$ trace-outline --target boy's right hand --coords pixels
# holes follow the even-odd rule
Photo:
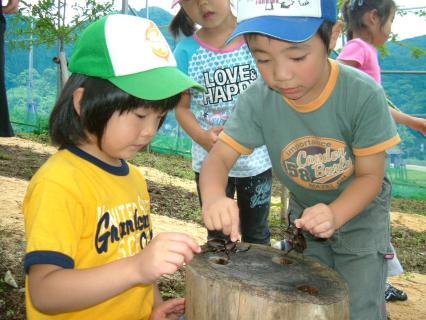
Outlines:
[[[192,259],[195,253],[201,253],[201,248],[193,238],[186,234],[182,233],[164,232],[165,233],[160,233],[152,239],[148,246],[135,256],[136,262],[136,266],[135,267],[139,276],[139,283],[148,284],[154,283],[157,279],[166,274],[170,275],[174,273],[185,263],[189,263]]]
[[[239,229],[239,209],[235,200],[225,196],[216,198],[209,201],[204,201],[202,208],[202,214],[203,220],[208,230],[221,230],[226,235],[230,235],[231,241],[241,240],[241,235]]]

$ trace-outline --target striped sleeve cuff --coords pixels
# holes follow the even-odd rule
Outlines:
[[[353,148],[353,153],[357,156],[366,156],[376,154],[387,150],[391,148],[401,142],[400,136],[397,134],[392,138],[379,144],[370,147],[364,148]]]
[[[29,269],[32,265],[39,264],[50,264],[59,266],[63,268],[70,269],[74,268],[74,260],[70,257],[59,252],[51,251],[33,251],[26,254],[24,260],[24,269],[25,273],[28,273]]]
[[[221,140],[227,144],[239,153],[244,155],[248,155],[252,153],[253,151],[253,149],[248,148],[242,145],[235,140],[230,136],[226,134],[226,133],[222,131],[219,136],[220,140]]]

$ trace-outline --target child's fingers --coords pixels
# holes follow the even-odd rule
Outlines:
[[[150,320],[178,319],[178,318],[184,314],[185,308],[185,299],[183,298],[178,298],[176,299],[172,299],[165,301],[158,305],[154,308],[151,314]]]
[[[212,217],[213,227],[214,230],[223,230],[222,217],[222,212],[219,212],[221,213],[215,215]]]
[[[301,228],[308,231],[312,234],[312,229],[318,224],[322,221],[319,221],[318,217],[315,213],[315,210],[311,210],[311,208],[308,208],[304,210],[304,211],[301,218],[295,220],[295,223],[296,227]],[[297,225],[296,223],[297,220]]]
[[[177,270],[183,266],[184,260],[183,256],[182,255],[171,252],[166,252],[168,253],[163,253],[161,260],[154,264],[155,268],[157,271],[157,278],[158,278],[164,275],[170,275],[174,274]]]
[[[326,239],[330,238],[334,233],[334,230],[328,230],[328,231],[315,235],[317,238]]]
[[[178,232],[168,232],[166,233],[161,233],[158,235],[164,235],[172,244],[179,245],[181,249],[181,250],[177,252],[181,252],[187,248],[189,248],[192,252],[196,252],[197,253],[201,252],[201,249],[197,242],[196,242],[194,238],[187,234]]]
[[[220,216],[222,230],[224,234],[228,235],[231,233],[232,229],[232,212],[229,210],[225,210],[227,211],[222,212]]]
[[[294,225],[298,228],[304,229],[304,220],[303,220],[299,218],[300,219],[295,219],[294,221]]]
[[[311,234],[318,238],[326,238],[330,237],[332,232],[334,231],[330,222],[329,221],[325,221],[321,223],[320,223],[312,228]]]
[[[239,215],[237,211],[237,214],[230,215],[232,220],[231,223],[231,231],[230,235],[231,241],[235,242],[241,240],[241,235],[239,229]]]
[[[171,299],[164,302],[170,309],[179,310],[183,310],[185,305],[185,299],[183,298],[177,298],[175,299]]]
[[[212,219],[210,215],[203,215],[203,221],[205,225],[208,230],[214,230],[213,223]]]

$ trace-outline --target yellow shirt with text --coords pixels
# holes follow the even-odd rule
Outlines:
[[[74,146],[67,146],[55,154],[45,163],[31,180],[24,201],[25,228],[27,245],[24,265],[26,273],[33,264],[53,264],[63,268],[78,269],[92,268],[134,255],[141,251],[153,237],[150,216],[150,205],[146,182],[139,169],[122,160],[122,167],[114,167],[100,161]],[[56,315],[49,315],[41,313],[32,305],[26,280],[26,302],[28,319],[104,319],[149,319],[154,300],[153,285],[140,285],[129,289],[121,294],[89,308],[83,310]]]

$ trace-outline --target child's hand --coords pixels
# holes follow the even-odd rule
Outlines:
[[[302,228],[306,230],[314,236],[320,238],[327,238],[331,237],[334,233],[336,229],[335,223],[336,223],[334,215],[332,209],[327,205],[320,203],[305,209],[301,217],[301,218],[295,220],[294,224],[298,228]]]
[[[236,241],[242,239],[239,230],[239,209],[237,205],[235,200],[224,196],[213,199],[208,202],[204,202],[202,208],[202,214],[203,220],[208,230],[221,230],[226,235],[230,235],[231,241]]]
[[[410,125],[411,128],[421,133],[425,136],[426,136],[426,119],[420,118],[415,117]]]
[[[139,283],[150,284],[165,274],[174,274],[184,263],[188,263],[192,260],[194,253],[200,253],[201,249],[194,239],[188,235],[183,233],[176,233],[168,232],[166,233],[159,233],[140,253],[135,256],[136,262],[135,268],[136,268],[138,275]]]
[[[214,127],[213,127],[208,130],[206,130],[202,145],[205,149],[206,151],[210,151],[210,150],[216,142],[220,133],[223,131],[223,126],[216,126]]]
[[[185,298],[179,298],[177,299],[172,299],[161,303],[153,309],[149,320],[175,320],[179,319],[179,317],[183,315],[185,311]]]

